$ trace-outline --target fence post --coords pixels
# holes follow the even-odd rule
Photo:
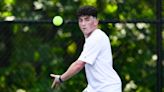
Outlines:
[[[10,62],[9,61],[11,55],[12,45],[12,36],[11,38],[12,34],[12,33],[11,29],[10,31],[11,27],[10,25],[1,24],[0,27],[0,41],[2,45],[3,43],[3,49],[1,49],[0,58],[0,67],[4,67],[8,65],[9,65]]]
[[[156,34],[157,46],[156,44],[157,52],[157,57],[158,55],[157,63],[157,67],[156,65],[157,69],[157,86],[156,84],[157,87],[156,92],[162,92],[162,13],[161,15],[162,9],[162,0],[157,0],[156,3],[156,21],[157,19],[156,27],[157,29]]]

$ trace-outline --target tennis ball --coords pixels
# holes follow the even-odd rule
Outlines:
[[[61,16],[55,16],[53,19],[53,24],[56,26],[60,26],[63,22],[63,20]]]

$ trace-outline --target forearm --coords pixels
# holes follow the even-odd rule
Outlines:
[[[82,62],[74,61],[76,62],[72,63],[65,73],[62,74],[61,77],[62,80],[65,81],[67,80],[76,74],[81,70],[82,70],[85,64],[86,63]]]

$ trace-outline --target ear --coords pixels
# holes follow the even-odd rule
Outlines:
[[[97,25],[98,25],[99,21],[98,19],[93,20],[95,21],[94,24]]]

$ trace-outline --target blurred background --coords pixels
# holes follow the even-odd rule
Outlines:
[[[66,71],[70,64],[76,60],[79,56],[84,42],[84,37],[77,24],[76,11],[80,6],[87,5],[92,5],[98,8],[99,13],[98,18],[102,21],[99,26],[109,37],[112,47],[113,58],[114,64],[114,68],[120,76],[123,83],[123,92],[164,92],[164,85],[160,85],[164,78],[163,65],[164,67],[164,55],[160,54],[160,60],[158,58],[158,53],[163,53],[164,51],[160,48],[164,46],[164,27],[161,21],[158,26],[156,21],[156,19],[160,20],[164,18],[164,2],[161,2],[161,11],[158,8],[157,0],[0,0],[0,92],[81,92],[86,86],[85,74],[84,70],[69,80],[63,83],[59,88],[55,89],[50,88],[52,81],[49,75],[50,73],[61,74]],[[66,23],[61,26],[57,27],[52,24],[52,18],[57,15],[62,16]],[[161,13],[160,17],[157,15]],[[125,21],[130,20],[129,23]],[[160,32],[156,32],[160,29]],[[156,62],[160,61],[160,63]]]

